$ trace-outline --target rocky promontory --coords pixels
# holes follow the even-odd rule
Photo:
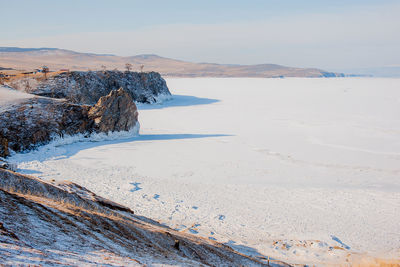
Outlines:
[[[165,81],[158,72],[123,72],[115,70],[113,71],[90,71],[86,72],[80,71],[64,72],[45,78],[43,76],[37,77],[27,77],[12,81],[8,85],[18,90],[37,95],[55,98],[62,98],[67,99],[73,103],[93,105],[102,97],[117,89],[122,88],[127,91],[135,102],[146,103],[150,104],[159,102],[171,96]]]
[[[10,106],[2,111],[0,108],[0,157],[6,158],[10,153],[11,150],[18,152],[31,149],[39,145],[47,143],[57,136],[72,135],[80,133],[88,135],[100,132],[128,131],[133,128],[139,126],[137,108],[130,94],[122,88],[110,91],[108,95],[101,97],[97,103],[93,106],[76,104],[64,99],[59,99],[44,97],[36,97],[28,98],[17,104]]]
[[[7,101],[6,97],[0,104],[0,157],[6,158],[12,150],[18,152],[31,149],[39,145],[47,143],[55,137],[67,135],[96,133],[101,132],[128,131],[135,127],[138,129],[138,113],[135,102],[146,103],[156,103],[171,97],[165,81],[158,72],[123,72],[115,70],[113,71],[67,71],[59,73],[50,73],[46,75],[31,75],[7,81],[8,98],[11,94],[14,101]],[[22,95],[21,91],[27,93]],[[18,98],[16,103],[14,97]]]

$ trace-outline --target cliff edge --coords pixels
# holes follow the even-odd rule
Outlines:
[[[17,102],[0,111],[0,157],[6,158],[10,153],[10,150],[17,152],[28,150],[47,143],[56,137],[79,134],[89,135],[93,133],[121,131],[131,131],[132,129],[137,133],[139,129],[138,114],[137,108],[130,94],[121,88],[120,89],[111,91],[108,95],[101,97],[95,105],[80,105],[72,103],[68,100],[43,97],[34,97],[21,99]]]
[[[64,72],[45,78],[41,74],[37,77],[27,77],[10,81],[8,85],[18,90],[37,95],[55,98],[63,98],[75,103],[93,105],[102,97],[117,89],[122,88],[127,91],[135,102],[146,103],[151,104],[160,102],[165,99],[172,97],[166,83],[159,73],[153,72],[123,72],[115,70],[113,71],[89,71],[85,72],[81,71]]]

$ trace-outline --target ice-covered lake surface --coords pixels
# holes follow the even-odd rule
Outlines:
[[[257,256],[266,255],[292,263],[323,263],[344,262],[349,254],[365,254],[382,257],[398,257],[400,250],[400,79],[356,78],[309,79],[294,78],[286,79],[217,78],[168,79],[167,83],[174,96],[173,100],[154,106],[140,106],[141,136],[96,142],[82,142],[69,144],[53,143],[33,152],[13,156],[10,160],[19,163],[20,171],[46,179],[71,180],[105,197],[130,207],[138,214],[150,217],[173,228],[225,243],[244,253]]]

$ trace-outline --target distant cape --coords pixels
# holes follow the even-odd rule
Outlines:
[[[346,76],[342,73],[330,72],[315,68],[300,68],[290,67],[274,64],[242,65],[238,65],[207,63],[196,63],[167,58],[152,54],[140,55],[125,57],[107,54],[82,53],[69,50],[54,48],[30,48],[8,47],[0,47],[0,68],[9,68],[26,71],[32,70],[45,65],[53,71],[62,69],[75,70],[94,70],[107,69],[111,70],[116,69],[123,70],[126,68],[126,64],[130,64],[131,70],[155,71],[160,73],[164,76],[175,77],[262,77],[271,78],[294,77],[341,77]]]

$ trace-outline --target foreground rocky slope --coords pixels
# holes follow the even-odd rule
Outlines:
[[[97,104],[93,106],[74,104],[68,101],[44,97],[35,97],[29,98],[15,105],[10,106],[4,110],[0,111],[0,157],[6,157],[10,154],[10,149],[17,152],[31,149],[39,145],[47,143],[53,138],[59,136],[79,134],[78,133],[89,135],[90,133],[121,131],[128,131],[135,127],[138,131],[138,113],[137,108],[129,93],[122,89],[112,91],[106,96],[100,98]]]
[[[144,103],[156,103],[163,99],[167,98],[171,96],[165,81],[158,72],[143,72],[139,73],[135,72],[105,71],[87,71],[89,72],[76,71],[72,72],[64,72],[46,79],[41,76],[36,78],[28,77],[11,81],[9,85],[18,90],[23,91],[37,95],[58,98],[64,98],[76,103],[94,105],[99,99],[99,98],[108,94],[112,91],[122,87],[128,92],[134,101]]]
[[[70,182],[56,183],[48,183],[35,178],[0,169],[0,261],[5,264],[79,265],[86,264],[106,264],[112,266],[167,266],[173,265],[184,266],[266,266],[267,262],[260,259],[253,259],[238,253],[226,246],[210,240],[195,237],[191,235],[175,231],[143,217],[136,215],[129,209],[100,197],[80,186]],[[284,267],[284,263],[276,262],[270,264]]]

